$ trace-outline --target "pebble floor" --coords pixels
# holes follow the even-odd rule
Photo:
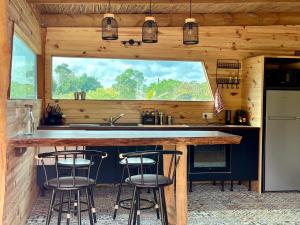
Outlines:
[[[188,225],[300,225],[300,192],[278,193],[265,193],[260,195],[254,192],[249,192],[245,186],[235,184],[233,192],[229,191],[229,187],[227,185],[225,192],[221,192],[219,186],[215,186],[208,184],[195,184],[193,188],[193,192],[189,193],[188,214]],[[110,225],[127,225],[128,211],[123,209],[119,210],[116,220],[112,220],[112,214],[117,191],[117,186],[98,186],[95,191],[97,213],[98,219],[97,224]],[[27,221],[27,225],[44,225],[51,192],[47,191],[45,197],[39,197],[34,206],[30,216]],[[156,218],[155,211],[149,210],[141,212],[141,224],[146,225],[153,225],[162,224]],[[123,198],[129,197],[131,193],[131,187],[125,187],[124,190]],[[83,213],[82,225],[88,225],[89,222],[87,213]],[[57,224],[57,217],[55,212],[52,218],[51,225]],[[144,197],[151,199],[152,195],[143,192]],[[76,224],[76,217],[72,215],[72,220],[71,224]],[[66,224],[64,216],[61,224]]]

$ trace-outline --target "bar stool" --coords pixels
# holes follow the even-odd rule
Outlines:
[[[128,177],[124,181],[134,187],[131,204],[131,208],[129,217],[128,221],[128,225],[136,224],[140,225],[140,218],[141,212],[140,203],[141,199],[140,196],[141,190],[149,188],[158,190],[159,194],[159,208],[161,217],[161,221],[163,225],[168,225],[168,218],[166,206],[165,196],[164,189],[165,187],[173,184],[175,179],[176,168],[180,159],[180,155],[183,153],[179,151],[167,150],[163,150],[159,151],[135,152],[132,153],[120,154],[120,158],[124,159],[126,163],[126,168],[128,172]],[[156,164],[156,173],[145,173],[143,169],[144,164],[143,163],[145,158],[155,158]],[[139,166],[140,170],[140,174],[134,176],[131,172],[132,169],[129,164],[129,158],[140,158],[141,163]],[[165,162],[164,168],[168,171],[161,172],[161,162],[163,158],[169,159],[167,163]]]
[[[113,218],[115,221],[117,213],[119,207],[130,210],[130,208],[123,205],[123,203],[133,200],[131,198],[125,199],[120,200],[121,196],[123,183],[124,177],[126,170],[126,166],[130,167],[132,170],[137,169],[138,169],[138,173],[140,173],[140,165],[143,164],[143,169],[152,169],[150,168],[156,165],[156,161],[150,158],[144,158],[142,162],[139,157],[132,157],[128,159],[127,163],[125,159],[120,159],[119,163],[123,168],[122,174],[118,188],[117,198],[116,201],[114,209]],[[147,202],[151,205],[148,207],[143,207],[142,210],[144,210],[152,208],[155,206],[158,220],[159,218],[159,211],[157,201],[156,190],[152,189],[153,192],[154,202],[150,200],[142,198],[141,201]],[[148,189],[148,194],[150,191],[150,189]]]
[[[52,190],[52,194],[48,212],[47,216],[46,225],[49,225],[52,215],[53,210],[58,212],[58,219],[57,224],[61,224],[62,213],[67,213],[67,224],[70,224],[71,214],[71,198],[72,194],[76,193],[77,199],[77,208],[73,210],[77,212],[77,221],[79,225],[81,225],[81,212],[88,211],[90,223],[92,225],[94,224],[92,211],[93,207],[92,202],[92,189],[96,184],[96,182],[103,159],[107,157],[107,153],[99,151],[93,150],[70,150],[66,151],[60,151],[45,153],[38,154],[38,159],[40,159],[44,170],[46,180],[44,184],[45,187]],[[70,175],[64,176],[60,173],[61,166],[58,165],[60,158],[66,156],[64,155],[68,155],[68,157],[73,163],[68,165],[68,168],[72,171]],[[88,166],[83,167],[79,167],[75,164],[78,154],[83,155],[88,157],[90,162]],[[49,167],[46,167],[44,161],[46,159],[55,159],[55,178],[50,178],[51,174]],[[85,192],[86,193],[87,201],[87,206],[86,210],[81,208],[82,201],[81,200],[81,194]],[[55,199],[58,192],[60,195],[60,199],[58,204],[55,204]],[[64,194],[68,193],[68,201],[64,201]],[[91,168],[95,168],[96,173],[95,175],[91,174]],[[63,206],[67,203],[67,211],[63,211]],[[76,175],[80,170],[84,170],[84,173],[80,173],[80,175]],[[96,163],[95,159],[99,159],[100,159],[99,163]]]
[[[66,155],[65,154],[63,159],[58,159],[58,166],[68,169],[72,168],[73,164],[73,160]],[[88,167],[90,164],[90,160],[85,158],[85,155],[81,155],[82,157],[76,157],[75,161],[75,165],[77,168],[81,168]],[[90,191],[91,197],[92,211],[94,222],[95,223],[97,222],[96,211],[94,199],[94,191],[92,187],[89,191]],[[75,214],[76,216],[77,199],[77,195],[75,195],[74,208]],[[56,153],[58,151],[57,146],[54,147]],[[64,146],[64,151],[67,151],[67,146]],[[76,146],[75,149],[78,150],[81,146]],[[85,150],[85,146],[82,146],[82,151],[83,150]],[[80,155],[81,154],[79,154],[76,156]]]

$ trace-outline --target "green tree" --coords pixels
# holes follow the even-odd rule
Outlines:
[[[78,79],[75,74],[72,70],[68,68],[68,64],[63,63],[63,64],[56,66],[55,71],[55,72],[58,76],[58,85],[56,89],[56,93],[57,95],[64,94],[68,93],[73,92],[79,91],[79,84]]]
[[[109,99],[110,100],[114,100],[118,99],[118,92],[112,88],[98,88],[95,90],[91,90],[87,92],[88,99],[93,99],[97,100],[98,99],[105,100]]]
[[[83,75],[79,77],[78,82],[79,87],[81,91],[85,91],[86,92],[92,90],[96,90],[98,88],[102,88],[103,86],[101,84],[95,77],[89,76],[87,74],[83,74]]]
[[[10,92],[10,98],[15,99],[34,99],[36,98],[36,94],[34,85],[30,84],[22,84],[18,82],[13,82],[11,83]]]
[[[115,80],[115,84],[112,85],[112,88],[119,93],[119,99],[138,99],[143,97],[143,90],[145,89],[144,82],[144,74],[137,70],[134,70],[130,68],[131,69],[126,69],[123,73],[117,76]]]
[[[158,83],[153,83],[148,87],[146,92],[146,96],[148,100],[171,100],[176,99],[176,92],[178,88],[182,83],[182,82],[177,80],[171,79],[166,79],[168,80],[163,80]]]
[[[55,72],[58,76],[58,81],[53,80],[52,86],[52,90],[55,98],[73,98],[73,93],[77,91],[83,91],[87,92],[91,90],[96,90],[97,88],[101,88],[103,87],[99,81],[94,77],[84,74],[80,76],[76,75],[75,72],[68,68],[68,64],[62,64],[57,66],[56,65]]]

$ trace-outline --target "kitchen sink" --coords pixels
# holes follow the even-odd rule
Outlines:
[[[68,124],[68,126],[73,127],[100,127],[101,125],[100,124],[96,124],[84,123],[70,123],[72,124]]]

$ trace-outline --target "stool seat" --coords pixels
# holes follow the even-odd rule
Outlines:
[[[46,181],[45,185],[46,187],[58,189],[67,189],[65,188],[74,189],[78,189],[95,185],[95,181],[96,180],[85,177],[83,177],[75,176],[75,178],[72,176],[66,176],[68,177],[63,177],[55,178],[48,180],[48,184]]]
[[[136,186],[142,187],[146,186],[147,187],[153,187],[166,186],[172,184],[172,181],[167,177],[162,175],[150,174],[144,174],[143,176],[141,175],[137,175],[131,176],[131,179],[127,178],[126,177],[125,182],[132,184]]]
[[[119,161],[120,164],[125,166],[126,165],[128,164],[129,166],[140,166],[143,162],[143,165],[155,165],[156,163],[156,161],[150,158],[143,158],[142,161],[140,157],[130,157],[132,158],[127,158],[128,162],[129,163],[127,163],[126,159],[123,159]]]
[[[75,167],[80,167],[89,166],[91,162],[90,160],[82,158],[76,158],[75,161]],[[67,159],[62,159],[58,160],[57,164],[60,166],[68,166],[72,167],[74,162],[72,158],[65,158]]]

